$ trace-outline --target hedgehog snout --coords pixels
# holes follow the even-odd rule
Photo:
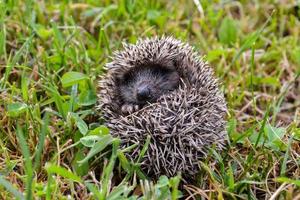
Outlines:
[[[152,97],[151,93],[151,89],[147,86],[145,85],[141,85],[143,86],[139,86],[137,89],[136,96],[137,96],[137,100],[143,102],[145,102],[151,99]]]

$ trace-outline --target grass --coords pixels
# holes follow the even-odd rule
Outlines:
[[[110,0],[96,1],[88,0],[77,2],[71,0],[59,1],[9,0],[0,2],[0,199],[7,199],[152,199],[175,199],[181,197],[202,199],[300,199],[300,77],[300,5],[292,1],[200,1],[156,1]],[[96,79],[106,71],[102,68],[114,50],[120,49],[123,42],[135,42],[138,38],[163,34],[170,35],[192,44],[209,61],[223,85],[221,89],[224,91],[228,105],[228,134],[229,142],[226,151],[219,153],[212,151],[206,158],[199,162],[200,172],[196,183],[192,185],[181,185],[179,176],[168,178],[163,176],[155,183],[145,180],[137,164],[130,163],[124,155],[125,150],[119,148],[119,139],[112,137],[95,112],[96,98]]]

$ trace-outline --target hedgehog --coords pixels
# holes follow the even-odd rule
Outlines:
[[[98,88],[98,104],[97,108],[113,136],[120,138],[122,150],[135,144],[135,149],[125,154],[132,163],[139,161],[141,170],[151,178],[156,179],[163,174],[171,178],[181,172],[183,180],[194,180],[200,169],[199,164],[207,155],[211,147],[221,152],[225,147],[227,141],[226,122],[227,105],[223,93],[219,90],[220,84],[209,64],[190,45],[171,37],[162,36],[137,40],[137,44],[129,44],[123,43],[123,50],[117,51],[112,56],[112,61],[106,64],[107,72],[99,81]],[[147,138],[151,138],[143,157],[139,158]]]

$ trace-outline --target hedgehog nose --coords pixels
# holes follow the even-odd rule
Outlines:
[[[139,87],[137,90],[137,99],[140,101],[146,101],[150,99],[151,97],[151,92],[149,88],[147,87]]]

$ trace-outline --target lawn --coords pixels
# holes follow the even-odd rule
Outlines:
[[[292,0],[235,1],[183,0],[174,1],[144,0],[99,0],[65,1],[0,0],[0,199],[175,199],[179,198],[200,199],[300,199],[300,3]],[[180,180],[180,173],[175,177],[161,176],[159,180],[153,182],[139,172],[139,163],[131,163],[126,157],[123,149],[119,148],[120,140],[111,136],[95,108],[97,104],[97,81],[105,72],[105,63],[109,62],[114,51],[122,49],[122,42],[134,43],[140,38],[163,35],[172,36],[190,44],[210,63],[222,85],[220,89],[225,93],[228,109],[227,121],[228,143],[224,152],[209,151],[208,156],[199,161],[199,173],[196,181],[190,184],[183,184]]]

